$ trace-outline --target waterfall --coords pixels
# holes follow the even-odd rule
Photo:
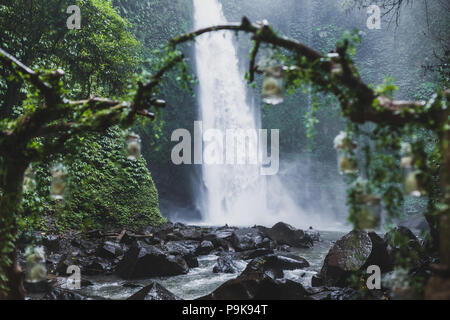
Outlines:
[[[264,176],[260,174],[260,165],[204,164],[207,157],[210,164],[226,156],[222,153],[224,149],[225,140],[212,139],[206,136],[205,131],[209,129],[215,129],[223,133],[230,129],[256,130],[260,127],[261,119],[259,110],[247,101],[247,86],[243,74],[239,71],[238,58],[233,41],[233,32],[225,31],[218,31],[202,35],[196,39],[195,46],[196,65],[199,84],[197,95],[199,110],[199,115],[202,121],[203,143],[203,153],[202,176],[205,192],[201,193],[203,223],[214,225],[228,224],[233,225],[251,225],[255,224],[270,225],[280,221],[284,221],[297,226],[307,226],[313,219],[305,217],[303,212],[295,204],[289,196],[280,179],[275,176]],[[227,23],[220,4],[218,0],[193,0],[194,6],[194,25],[196,29]],[[257,140],[249,139],[246,144],[249,149],[257,147],[251,144],[258,144]]]

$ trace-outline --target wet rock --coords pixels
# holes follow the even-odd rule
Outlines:
[[[170,222],[167,222],[157,227],[153,227],[147,231],[157,237],[165,241],[170,241],[167,239],[167,235],[172,234],[173,234],[174,225]],[[180,240],[182,239],[177,239]]]
[[[214,250],[214,246],[212,242],[207,240],[203,240],[200,245],[196,250],[196,254],[199,255],[206,255],[210,253]]]
[[[123,245],[116,242],[110,241],[106,241],[99,247],[98,248],[96,254],[101,257],[109,259],[113,259],[122,256],[124,253],[124,249]]]
[[[142,285],[130,282],[125,282],[127,283],[122,284],[122,287],[129,288],[139,288],[143,287]]]
[[[369,265],[378,265],[383,272],[389,271],[391,267],[389,261],[387,249],[385,242],[377,235],[373,232],[369,232],[361,230],[354,230],[349,233],[337,241],[330,250],[327,255],[320,273],[320,277],[322,278],[324,285],[344,287],[347,283],[348,278],[355,272],[361,270],[366,270]]]
[[[281,252],[289,252],[292,250],[289,248],[292,248],[288,245],[279,245],[281,246],[277,246],[277,250]]]
[[[65,259],[65,256],[63,254],[53,253],[46,256],[46,266],[49,273],[56,273],[57,268],[60,263]]]
[[[233,232],[231,238],[231,243],[237,252],[238,251],[252,250],[265,246],[263,241],[265,237],[259,229],[255,228],[241,228],[243,229],[238,229]]]
[[[233,234],[233,232],[237,229],[235,228],[231,228],[227,226],[226,226],[211,231],[204,234],[203,236],[203,240],[207,240],[212,242],[213,243],[215,248],[221,248],[225,251],[229,251],[231,245]]]
[[[313,275],[311,281],[311,286],[314,287],[319,287],[323,285],[323,279],[319,276],[321,275]]]
[[[59,243],[60,241],[59,237],[57,235],[47,234],[42,238],[42,242],[45,248],[47,253],[55,253],[59,251],[60,249]]]
[[[56,269],[57,274],[62,275],[67,275],[67,268],[72,265],[75,265],[79,267],[82,274],[85,275],[90,275],[111,274],[113,270],[113,267],[111,262],[103,258],[95,256],[88,256],[80,255],[75,251],[70,254],[65,255],[63,259],[57,264]]]
[[[311,237],[306,233],[303,230],[297,229],[288,224],[280,222],[270,228],[260,227],[259,228],[262,232],[279,245],[288,245],[293,247],[308,248],[313,247],[313,241]]]
[[[175,255],[179,255],[183,257],[190,268],[194,268],[199,266],[198,260],[196,256],[196,249],[200,246],[200,242],[191,240],[187,240],[185,241],[171,241],[164,244],[163,247],[169,254]]]
[[[326,300],[353,300],[357,298],[357,292],[353,289],[349,288],[329,287],[319,287],[317,288],[309,288],[308,291],[310,300],[319,300],[317,301]]]
[[[329,300],[355,300],[357,297],[357,291],[351,288],[340,288],[336,290],[333,290],[330,294]]]
[[[70,290],[54,287],[56,288],[52,288],[49,292],[47,292],[43,298],[45,300],[104,300],[104,298],[87,296],[77,292]]]
[[[412,265],[408,266],[414,269],[418,269],[425,264],[427,264],[427,256],[423,247],[418,239],[411,230],[403,226],[399,226],[388,232],[384,235],[384,240],[387,244],[387,248],[391,265],[395,265],[397,261],[396,260],[398,257],[401,260],[409,260]]]
[[[126,279],[135,278],[140,278],[158,276],[170,276],[182,274],[186,274],[188,272],[189,268],[185,260],[179,255],[171,255],[165,252],[156,246],[150,246],[141,241],[137,241],[136,245],[133,245],[120,262],[117,267],[117,274]]]
[[[239,252],[235,255],[236,257],[237,258],[243,260],[250,260],[255,258],[260,257],[265,255],[274,253],[274,250],[270,249],[263,248],[259,248],[259,249],[245,251]]]
[[[180,230],[179,233],[183,239],[190,240],[194,240],[201,241],[202,239],[203,233],[202,233],[200,228],[198,227],[192,226],[188,226],[190,227],[186,227]]]
[[[311,227],[307,230],[305,230],[305,232],[313,241],[318,242],[320,241],[320,235],[319,231],[315,230]]]
[[[230,280],[224,283],[209,295],[199,298],[199,300],[246,300],[257,299],[264,300],[268,299],[277,300],[302,300],[307,298],[307,293],[304,287],[299,283],[287,279],[276,280],[266,274],[258,272],[244,272],[235,279]]]
[[[152,282],[151,284],[143,288],[128,298],[126,300],[182,300],[157,282]]]
[[[295,259],[290,257],[272,254],[271,254],[260,257],[256,258],[249,262],[246,268],[243,272],[243,274],[252,273],[263,273],[275,279],[284,277],[284,273],[283,270],[292,270],[304,268],[309,266],[309,263],[304,259],[300,257]]]
[[[239,272],[239,267],[235,264],[231,255],[222,255],[217,259],[217,263],[214,265],[213,270],[214,273],[235,273]]]

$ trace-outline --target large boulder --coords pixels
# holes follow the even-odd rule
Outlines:
[[[172,255],[181,255],[191,269],[199,266],[198,260],[196,256],[196,251],[200,245],[200,241],[188,240],[183,241],[172,241],[166,242],[163,246],[164,250],[168,253]]]
[[[213,268],[213,272],[216,273],[235,273],[239,272],[239,268],[238,267],[234,262],[232,256],[228,254],[226,254],[218,257],[217,262],[214,266]]]
[[[388,246],[388,250],[390,261],[392,265],[399,264],[401,265],[403,261],[407,262],[405,267],[416,269],[420,268],[427,263],[427,256],[423,247],[418,239],[411,230],[403,226],[399,226],[391,230],[385,234],[384,239]]]
[[[207,240],[203,240],[200,245],[196,250],[196,254],[199,255],[206,255],[210,253],[214,250],[214,246],[212,242]]]
[[[241,228],[243,229],[238,229],[233,232],[231,239],[231,243],[236,251],[254,250],[255,249],[260,248],[265,246],[265,241],[264,243],[265,238],[264,234],[257,228]]]
[[[172,255],[158,248],[160,247],[148,245],[138,240],[135,245],[132,246],[118,265],[116,271],[118,275],[126,279],[135,278],[141,278],[157,276],[170,276],[182,274],[186,274],[189,270],[189,267],[181,255]]]
[[[182,300],[157,282],[152,282],[151,284],[146,286],[128,298],[126,300]]]
[[[299,283],[290,280],[282,279],[278,280],[273,278],[262,272],[248,270],[236,278],[225,282],[209,295],[199,298],[199,300],[259,300],[301,300],[306,299],[307,293],[304,287]]]
[[[354,230],[349,233],[337,241],[329,251],[325,259],[320,273],[320,277],[324,284],[328,286],[337,286],[341,287],[346,286],[348,280],[351,275],[360,270],[366,270],[369,265],[378,265],[383,273],[392,270],[386,244],[376,233],[359,230]]]
[[[272,254],[274,253],[274,249],[259,248],[254,250],[250,250],[239,252],[238,251],[235,255],[234,254],[235,258],[242,260],[251,260],[255,258],[263,256],[268,254]]]
[[[311,237],[301,229],[297,229],[290,225],[282,222],[279,222],[270,228],[260,227],[259,228],[262,232],[279,245],[288,245],[293,247],[308,248],[313,247],[313,241]]]
[[[205,233],[203,236],[203,240],[207,240],[212,242],[214,244],[215,248],[221,248],[225,250],[226,251],[228,251],[231,246],[232,239],[233,237],[233,233],[237,228],[225,226],[210,231],[210,232]]]
[[[183,227],[178,229],[174,229],[174,232],[178,232],[181,237],[186,240],[192,240],[201,241],[203,235],[202,231],[200,227],[192,226],[185,226]]]
[[[116,242],[110,241],[105,241],[104,243],[97,248],[96,254],[100,257],[108,259],[112,259],[117,258],[123,255],[126,250],[125,246],[122,244]]]
[[[113,273],[113,266],[112,262],[104,258],[89,254],[84,254],[78,250],[74,250],[73,252],[66,254],[59,258],[55,268],[57,275],[67,275],[67,268],[72,265],[76,265],[80,268],[81,274],[93,276],[94,275],[107,275]],[[57,255],[53,255],[52,257],[57,257]]]

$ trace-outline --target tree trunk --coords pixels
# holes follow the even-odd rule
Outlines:
[[[441,180],[443,192],[443,197],[442,201],[445,207],[440,217],[440,262],[448,268],[450,267],[450,131],[446,130],[441,138],[443,156],[443,160],[442,175]],[[448,119],[450,117],[450,113],[448,111],[444,119]]]
[[[17,263],[15,244],[18,230],[17,221],[22,194],[24,173],[29,163],[24,159],[23,155],[17,157],[13,156],[9,159],[5,159],[2,167],[1,188],[3,192],[0,202],[0,299],[24,299],[24,292],[22,279],[23,275]]]
[[[20,104],[22,99],[20,92],[20,90],[22,86],[22,81],[18,81],[12,80],[13,81],[8,81],[6,82],[7,88],[7,90],[4,96],[4,101],[0,110],[0,114],[1,118],[6,118],[11,116],[12,112],[14,106]]]

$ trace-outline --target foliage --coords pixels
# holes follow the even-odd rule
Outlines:
[[[160,214],[158,207],[158,194],[149,172],[146,168],[146,161],[142,158],[135,161],[127,159],[123,143],[125,131],[116,128],[111,128],[102,136],[94,135],[74,139],[70,143],[72,152],[66,154],[63,161],[68,164],[69,181],[64,201],[61,203],[49,198],[50,176],[48,164],[54,161],[49,160],[34,169],[39,189],[24,194],[24,224],[22,228],[26,230],[34,229],[44,231],[51,230],[58,233],[67,229],[82,230],[108,226],[134,228],[147,225],[156,225],[164,221]]]

